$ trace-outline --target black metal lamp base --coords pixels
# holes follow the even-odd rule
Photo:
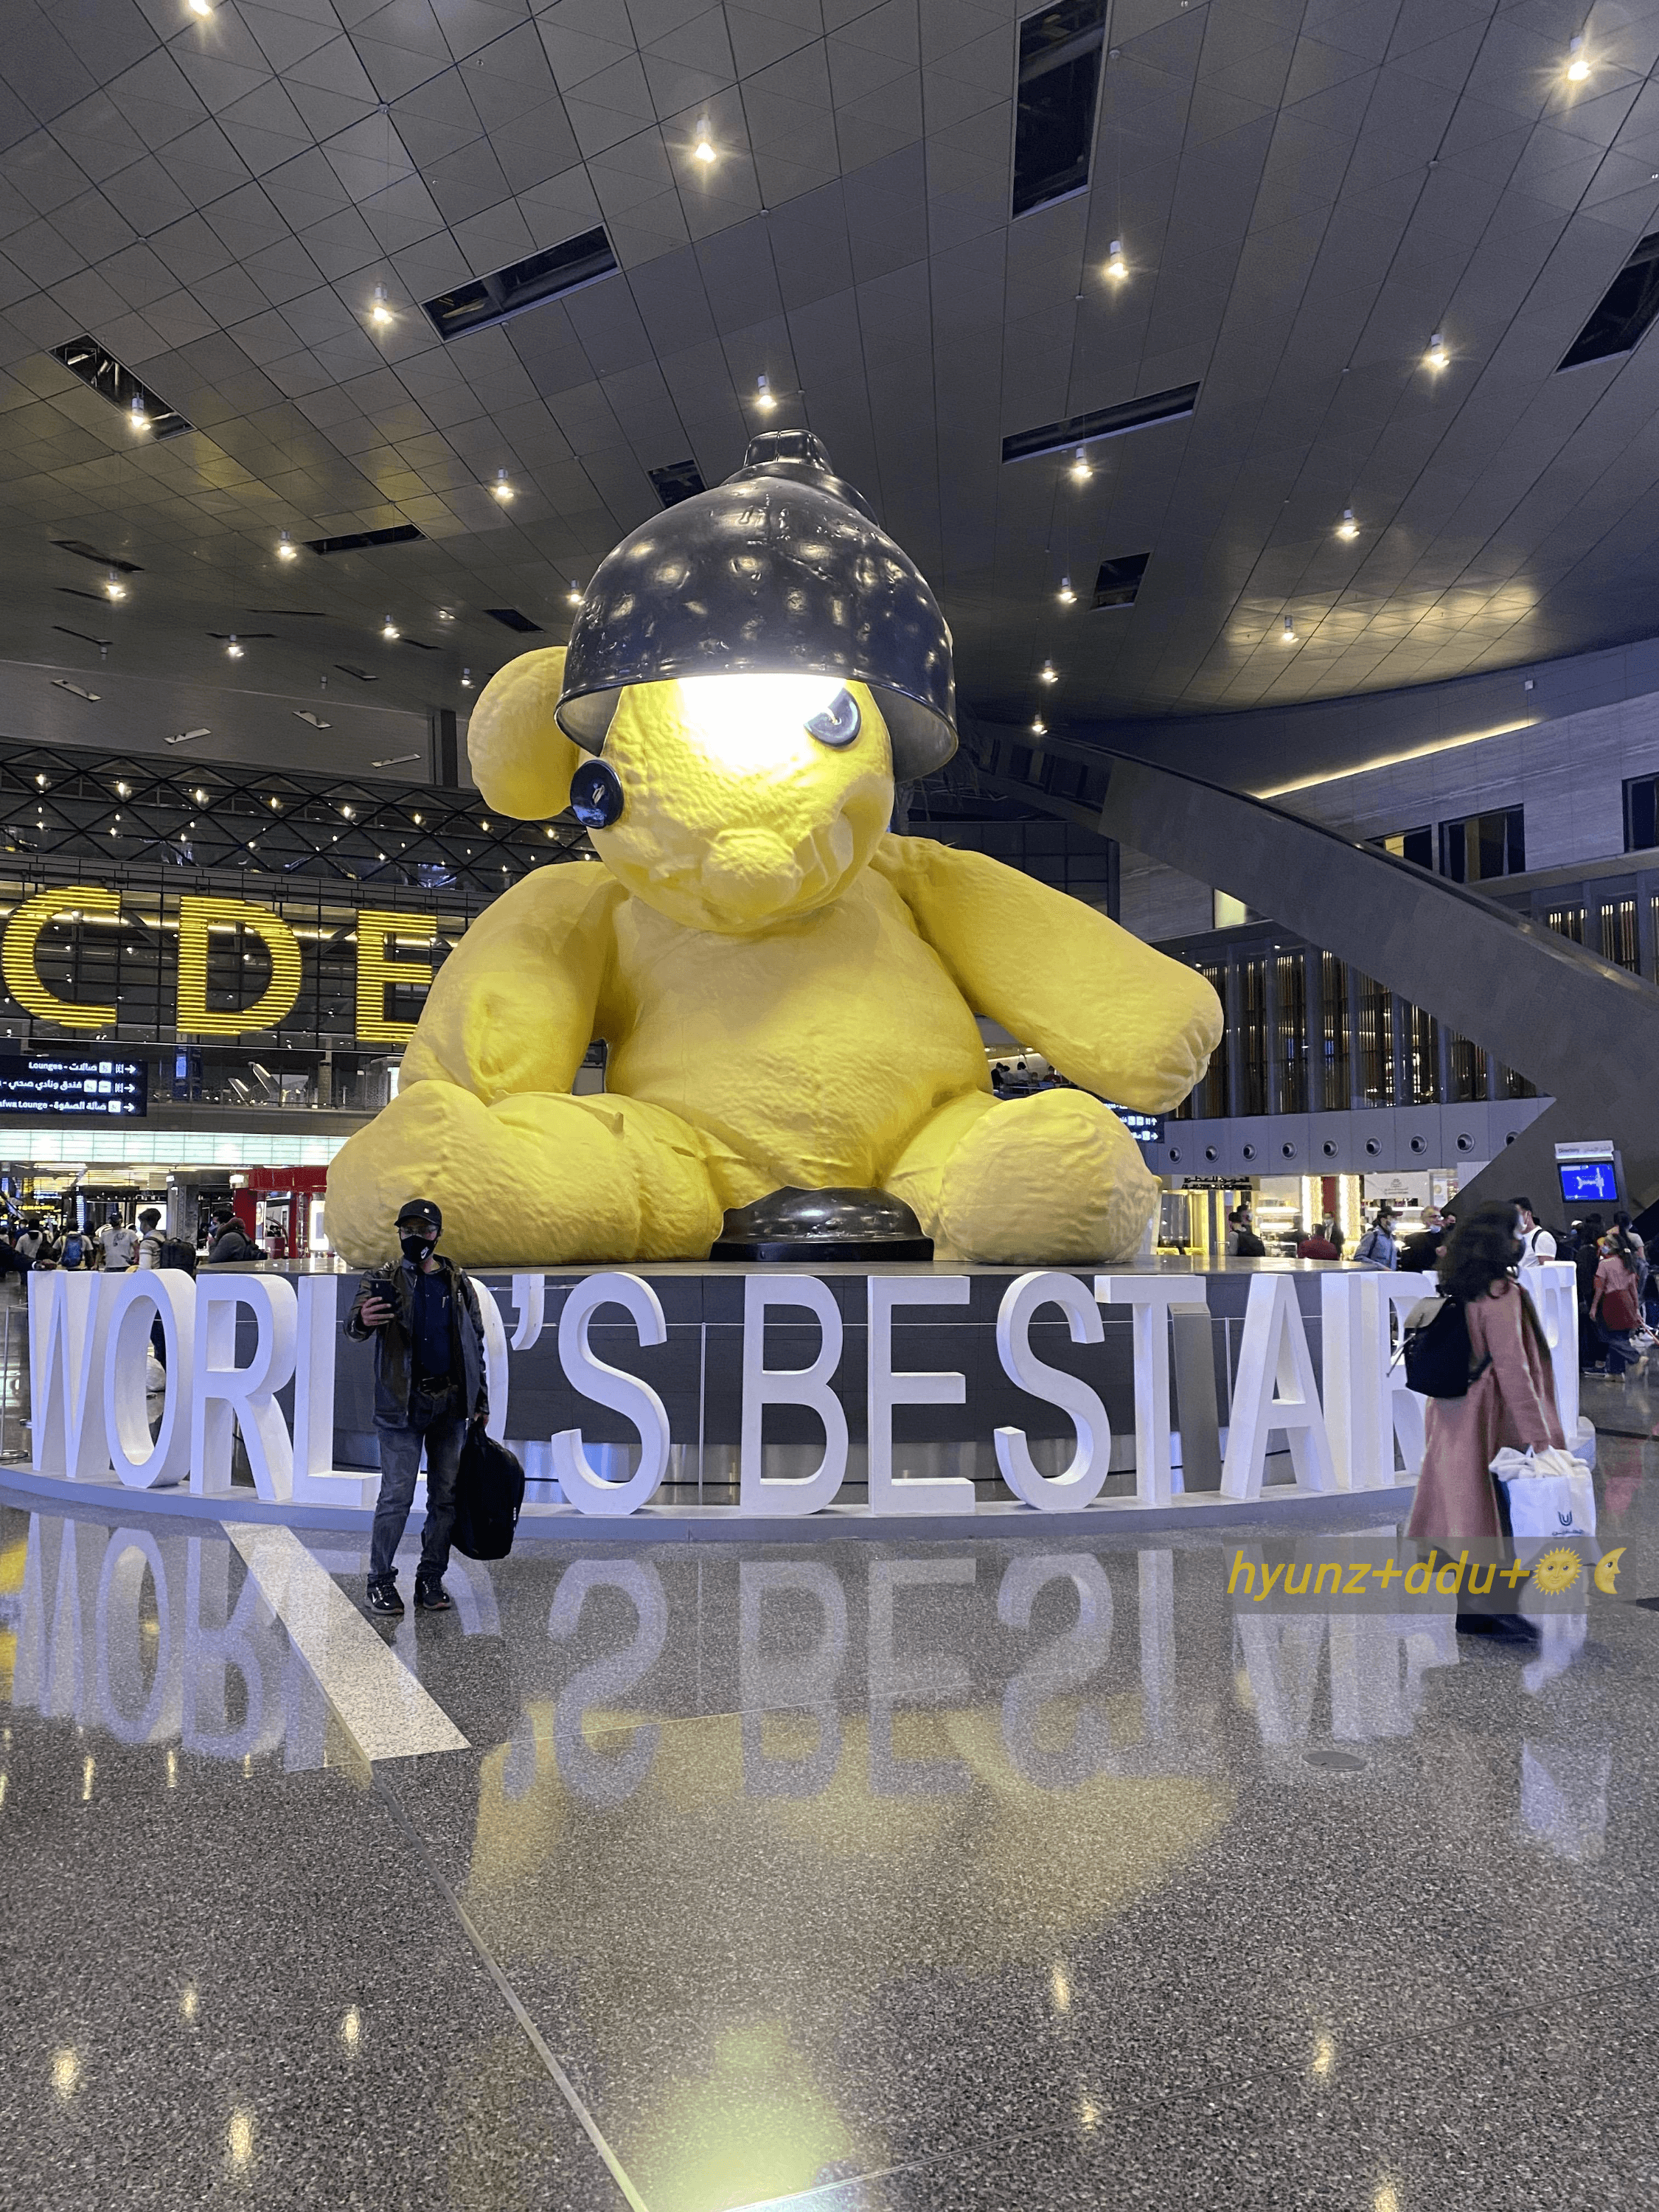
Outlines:
[[[776,1191],[747,1206],[729,1210],[709,1257],[715,1261],[824,1263],[927,1262],[933,1257],[933,1241],[922,1234],[918,1218],[906,1203],[883,1190],[846,1188],[810,1190],[791,1187]]]

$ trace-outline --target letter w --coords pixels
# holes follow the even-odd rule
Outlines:
[[[53,1270],[28,1275],[33,1471],[75,1480],[94,1480],[108,1473],[111,1463],[106,1433],[103,1383],[106,1343],[106,1284],[101,1276]]]

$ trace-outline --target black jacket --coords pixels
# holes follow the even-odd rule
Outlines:
[[[375,1416],[407,1420],[411,1383],[415,1263],[401,1259],[370,1272],[361,1281],[343,1332],[357,1341],[375,1339]],[[452,1376],[459,1375],[462,1383],[462,1406],[471,1414],[483,1417],[488,1411],[482,1317],[476,1291],[465,1270],[440,1255],[436,1265],[447,1277],[452,1299]],[[375,1330],[359,1318],[367,1297],[383,1296],[392,1307],[393,1319]]]
[[[205,1255],[206,1265],[258,1261],[265,1256],[262,1249],[251,1238],[240,1223],[233,1223],[218,1231]]]

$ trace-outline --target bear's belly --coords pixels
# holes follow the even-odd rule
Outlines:
[[[834,906],[765,935],[740,939],[682,929],[631,898],[617,917],[617,963],[603,1027],[611,1046],[606,1088],[667,1108],[748,1163],[759,1188],[878,1184],[913,1131],[938,1106],[967,1091],[988,1089],[987,1061],[975,1021],[938,957],[917,933],[907,908],[885,882],[866,874]]]

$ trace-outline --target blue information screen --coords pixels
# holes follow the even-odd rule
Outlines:
[[[1597,1202],[1616,1206],[1619,1196],[1614,1164],[1609,1160],[1557,1161],[1562,1200],[1571,1206]]]
[[[95,1048],[80,1051],[69,1048],[27,1054],[0,1053],[0,1115],[21,1115],[46,1120],[85,1120],[146,1116],[148,1061],[102,1056]]]

